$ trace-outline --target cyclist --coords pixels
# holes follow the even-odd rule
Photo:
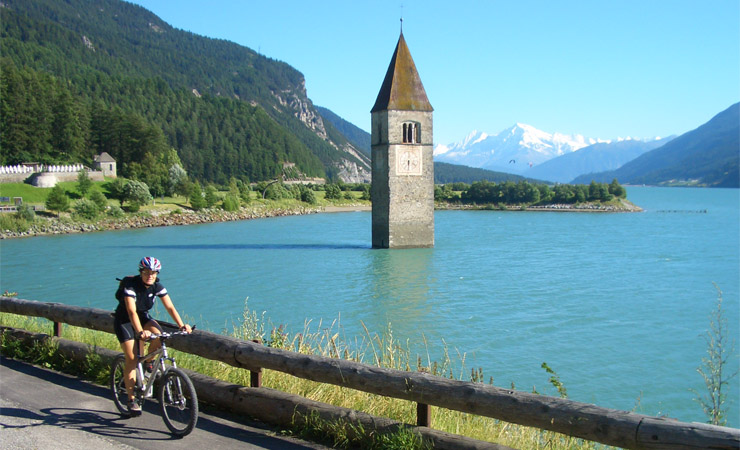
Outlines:
[[[139,264],[139,276],[127,276],[122,280],[116,293],[116,297],[119,303],[114,314],[114,325],[115,331],[125,356],[124,379],[128,396],[128,408],[132,415],[137,415],[141,413],[141,406],[135,401],[133,389],[135,384],[137,357],[134,350],[135,336],[142,340],[149,338],[153,334],[160,334],[162,330],[161,326],[149,315],[149,311],[153,306],[157,296],[161,299],[163,306],[174,320],[180,329],[188,333],[192,332],[190,325],[184,323],[177,312],[167,291],[159,281],[158,275],[161,269],[160,261],[152,257],[143,257]],[[157,340],[153,340],[149,347],[149,352],[156,350],[162,344]],[[140,340],[139,354],[144,354],[143,342]]]

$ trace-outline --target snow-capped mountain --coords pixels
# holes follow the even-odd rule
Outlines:
[[[482,132],[474,131],[463,140],[455,144],[445,145],[438,145],[434,150],[434,160],[438,161],[518,174],[524,174],[528,169],[551,159],[577,150],[584,147],[603,141],[586,138],[580,135],[566,135],[558,133],[551,134],[537,129],[529,125],[519,123],[494,135],[489,135]]]
[[[629,139],[623,139],[607,143],[600,143],[585,147],[577,151],[553,158],[527,171],[526,176],[535,179],[561,183],[571,183],[576,177],[586,174],[615,170],[630,161],[647,152],[663,145],[671,140],[674,136],[666,138],[658,138],[645,140]]]

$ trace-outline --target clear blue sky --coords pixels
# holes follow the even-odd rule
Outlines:
[[[676,135],[694,129],[740,99],[740,0],[589,0],[573,1],[491,0],[487,1],[387,0],[360,1],[356,0],[134,0],[176,28],[211,37],[232,41],[289,64],[305,74],[308,97],[317,105],[326,107],[364,130],[370,130],[370,113],[399,36],[401,15],[404,35],[434,110],[434,145],[460,141],[474,129],[494,134],[520,121],[550,133],[580,134],[590,138],[646,137]]]

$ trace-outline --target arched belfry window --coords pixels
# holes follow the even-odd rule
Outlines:
[[[420,127],[418,123],[412,122],[404,122],[403,125],[403,143],[421,143],[421,138]]]

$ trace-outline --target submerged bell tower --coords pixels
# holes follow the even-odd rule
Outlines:
[[[433,154],[433,109],[428,99],[403,35],[402,31],[375,103],[371,111],[372,207],[372,248],[421,248],[434,246],[434,177]]]

